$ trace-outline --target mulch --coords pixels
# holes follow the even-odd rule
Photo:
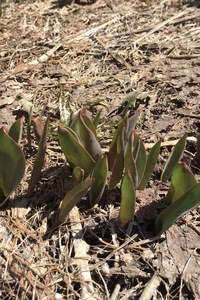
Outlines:
[[[25,177],[11,197],[9,205],[0,212],[0,299],[100,299],[119,300],[138,299],[142,300],[155,299],[200,299],[199,271],[200,217],[198,208],[184,216],[165,233],[158,237],[154,236],[153,222],[157,214],[163,207],[163,200],[167,191],[168,184],[162,184],[159,179],[162,168],[174,144],[184,133],[188,134],[187,146],[184,155],[185,159],[192,157],[191,167],[197,179],[200,180],[200,167],[195,158],[196,146],[196,137],[200,130],[200,62],[200,16],[199,1],[174,0],[146,1],[129,0],[65,1],[15,1],[7,0],[2,3],[2,15],[0,19],[0,124],[8,129],[18,116],[23,115],[27,116],[32,105],[34,116],[40,115],[44,118],[49,114],[51,125],[45,162],[40,181],[29,199],[26,194],[36,151],[30,154],[27,149],[25,132],[22,145],[26,155],[27,165]],[[101,143],[106,152],[112,136],[113,130],[121,119],[124,106],[131,99],[133,104],[128,108],[132,112],[139,108],[141,113],[137,129],[148,150],[159,138],[162,143],[162,149],[156,169],[145,192],[138,191],[135,218],[123,231],[116,226],[116,217],[119,211],[120,193],[117,188],[112,192],[106,190],[100,207],[89,208],[85,198],[72,211],[67,222],[58,226],[57,221],[59,204],[70,187],[71,172],[59,147],[56,130],[58,124],[67,125],[71,116],[84,106],[94,114],[101,110],[101,116],[98,134]]]

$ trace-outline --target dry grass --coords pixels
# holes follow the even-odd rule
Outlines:
[[[110,124],[114,124],[121,118],[116,114],[109,118],[109,114],[120,107],[127,94],[136,90],[136,102],[144,112],[140,127],[140,132],[146,143],[155,142],[158,138],[169,143],[186,132],[194,138],[200,127],[199,119],[200,81],[199,59],[200,53],[200,11],[193,2],[179,0],[139,1],[100,0],[82,5],[69,1],[9,1],[2,3],[3,14],[0,20],[0,118],[0,123],[9,127],[14,118],[13,112],[19,114],[27,112],[30,102],[34,107],[34,115],[42,114],[51,116],[52,125],[45,165],[40,182],[31,198],[26,197],[27,187],[31,172],[34,156],[27,156],[27,167],[26,176],[12,197],[13,201],[0,216],[0,250],[1,254],[0,299],[87,299],[198,299],[200,295],[198,283],[199,269],[199,210],[192,212],[160,238],[152,239],[153,231],[150,225],[157,212],[152,203],[154,199],[162,199],[165,191],[163,186],[151,183],[145,193],[138,194],[137,213],[136,218],[125,231],[120,231],[116,226],[114,218],[118,209],[119,195],[117,190],[113,195],[107,192],[105,197],[108,202],[105,207],[89,209],[83,199],[78,209],[73,210],[68,223],[57,227],[57,210],[59,203],[69,187],[68,181],[70,172],[65,165],[65,160],[55,139],[55,128],[59,122],[66,122],[69,111],[74,113],[84,105],[93,112],[102,109],[100,133],[102,143],[106,146],[110,136]],[[195,153],[194,145],[190,142],[187,151],[191,154]],[[199,179],[199,167],[192,164],[197,176]],[[169,148],[163,148],[163,157],[167,156]],[[159,175],[159,166],[155,176]]]

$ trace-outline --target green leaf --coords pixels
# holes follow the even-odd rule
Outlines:
[[[93,121],[93,125],[94,125],[96,129],[99,124],[100,117],[101,113],[101,111],[98,111]]]
[[[35,161],[34,163],[32,172],[31,177],[28,188],[27,195],[29,197],[31,196],[34,189],[39,179],[41,174],[41,170],[43,166],[44,162],[45,155],[46,151],[47,142],[47,138],[49,126],[49,115],[46,120],[42,134],[42,136],[41,136]]]
[[[75,186],[73,189],[68,192],[62,201],[59,217],[59,222],[63,223],[67,219],[68,215],[71,210],[81,199],[86,194],[88,190],[91,186],[94,180],[94,179],[89,178]]]
[[[125,126],[126,127],[128,120],[127,122],[127,117],[121,121],[114,133],[114,135],[112,141],[110,145],[110,148],[108,154],[108,160],[109,170],[112,171],[114,167],[116,159],[117,153],[117,143],[119,135],[121,135],[122,128]]]
[[[36,138],[38,143],[39,143],[40,140],[44,129],[44,127],[41,116],[39,116],[37,117],[32,119],[32,122]]]
[[[15,189],[20,182],[23,177],[25,170],[25,164],[26,166],[24,155],[21,149],[17,143],[6,133],[3,127],[1,128],[0,129],[0,207],[2,207],[5,203],[7,199],[10,195]]]
[[[106,155],[98,161],[93,172],[92,176],[95,180],[90,190],[90,200],[91,206],[94,206],[95,204],[99,204],[99,202],[102,196],[103,192],[104,191],[107,179],[108,167],[107,157]]]
[[[94,125],[92,121],[91,113],[85,108],[83,108],[76,114],[72,121],[70,125],[70,127],[78,136],[80,139],[80,117],[81,115],[87,125],[93,132],[96,136],[96,130]]]
[[[186,142],[186,135],[184,135],[177,143],[174,147],[169,158],[168,159],[166,164],[161,175],[161,180],[162,182],[166,182],[168,180],[172,173],[175,166],[176,166],[180,159],[184,151]]]
[[[124,153],[125,135],[125,125],[121,128],[121,132],[118,137],[116,147],[116,154],[114,164],[111,175],[109,185],[109,189],[112,190],[121,179],[122,177],[124,166]]]
[[[122,227],[126,226],[129,221],[131,221],[134,216],[135,210],[135,191],[134,186],[130,172],[127,173],[126,172],[122,181],[121,188],[121,202],[119,215],[118,220],[119,226]]]
[[[152,174],[153,170],[155,166],[160,152],[160,147],[161,143],[159,140],[151,149],[147,157],[147,160],[146,165],[142,179],[138,188],[138,189],[143,190],[144,190]]]
[[[80,134],[79,129],[79,121],[80,123],[79,117],[79,113],[77,113],[73,118],[71,123],[70,126],[70,127],[74,133],[76,133],[77,136],[81,135]]]
[[[195,178],[189,167],[183,162],[178,164],[173,171],[171,179],[171,183],[167,194],[165,199],[166,203],[168,203],[170,204],[174,202],[179,198],[188,190],[194,185],[197,183]]]
[[[72,175],[73,186],[75,186],[81,182],[82,180],[83,182],[84,176],[84,170],[77,166],[75,167],[74,167]]]
[[[9,130],[9,135],[15,142],[20,143],[22,135],[22,131],[24,118],[22,115],[22,117],[16,120],[12,125]]]
[[[81,142],[78,135],[77,135],[75,131],[72,131],[74,130],[69,127],[66,127],[68,131],[78,142],[79,143],[81,144]],[[61,125],[61,127],[62,127],[62,126]],[[64,128],[64,127],[63,126],[63,128]]]
[[[86,108],[82,108],[79,112],[74,118],[70,126],[70,128],[74,130],[78,137],[80,142],[85,149],[91,156],[96,162],[102,155],[102,152],[101,147],[97,139],[97,136],[96,129],[92,121],[91,114]]]
[[[140,136],[134,131],[133,130],[134,135],[133,144],[133,156],[135,160],[137,157],[140,145],[139,141],[141,140]]]
[[[58,129],[58,136],[61,148],[68,162],[74,166],[77,166],[84,170],[85,176],[86,177],[91,173],[95,165],[95,162],[91,156],[83,147],[75,137],[72,133],[72,131],[69,127],[65,128],[63,126],[59,126]]]
[[[92,131],[96,138],[97,138],[96,128],[93,123],[92,116],[91,118],[91,113],[86,109],[82,109],[79,114],[79,118],[81,122],[81,118],[82,119],[87,127]]]
[[[125,161],[124,163],[125,167],[125,173],[130,172],[130,174],[131,176],[135,187],[138,186],[138,175],[136,166],[133,154],[134,135],[134,131],[132,131],[132,133],[128,141],[126,146]]]
[[[101,147],[99,143],[96,138],[96,132],[95,128],[93,124],[88,118],[87,116],[82,116],[80,113],[80,122],[79,124],[80,138],[83,145],[86,150],[92,157],[97,162],[102,155],[102,152]],[[94,133],[95,131],[95,135]]]
[[[138,149],[137,154],[135,158],[136,167],[138,176],[138,185],[140,185],[141,180],[143,176],[146,166],[146,159],[147,161],[146,150],[144,144],[141,140],[139,140],[138,145]],[[136,188],[138,187],[137,185]]]
[[[165,231],[179,218],[196,207],[200,204],[200,183],[198,183],[195,185],[184,194],[178,199],[164,210],[164,211],[160,213],[156,220],[155,227],[156,225],[156,233],[159,234],[163,233]]]

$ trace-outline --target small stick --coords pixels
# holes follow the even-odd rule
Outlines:
[[[154,293],[160,284],[160,280],[157,275],[156,272],[146,285],[139,299],[140,300],[148,300],[152,299],[152,297]]]

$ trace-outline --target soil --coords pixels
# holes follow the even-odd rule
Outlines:
[[[22,147],[26,155],[27,165],[25,177],[12,195],[8,204],[0,213],[0,299],[104,299],[117,300],[138,299],[142,300],[155,299],[200,299],[200,236],[200,219],[199,208],[195,209],[177,221],[166,233],[155,237],[153,225],[156,216],[163,208],[163,202],[169,183],[164,184],[160,182],[160,174],[173,146],[180,137],[187,133],[188,137],[184,160],[191,160],[191,168],[198,181],[200,177],[200,167],[196,157],[196,138],[200,130],[200,2],[185,0],[138,1],[134,0],[58,1],[17,1],[7,0],[2,3],[2,14],[0,22],[0,125],[8,129],[17,117],[25,115],[26,119]],[[59,204],[68,190],[71,173],[58,143],[56,130],[58,124],[68,124],[70,115],[85,107],[95,115],[101,110],[100,124],[98,131],[100,141],[106,152],[114,129],[122,117],[123,109],[130,100],[129,113],[134,113],[136,109],[141,109],[141,116],[136,127],[148,150],[159,139],[163,142],[158,163],[146,190],[137,192],[136,214],[134,220],[123,230],[116,226],[116,217],[119,210],[120,193],[118,189],[113,192],[105,191],[102,205],[90,209],[84,198],[73,211],[68,222],[58,225],[57,221]],[[28,152],[25,132],[27,116],[33,106],[33,117],[40,115],[44,118],[49,114],[51,123],[44,167],[39,181],[31,197],[27,198],[27,190],[36,151]],[[33,150],[36,143],[33,139]]]

